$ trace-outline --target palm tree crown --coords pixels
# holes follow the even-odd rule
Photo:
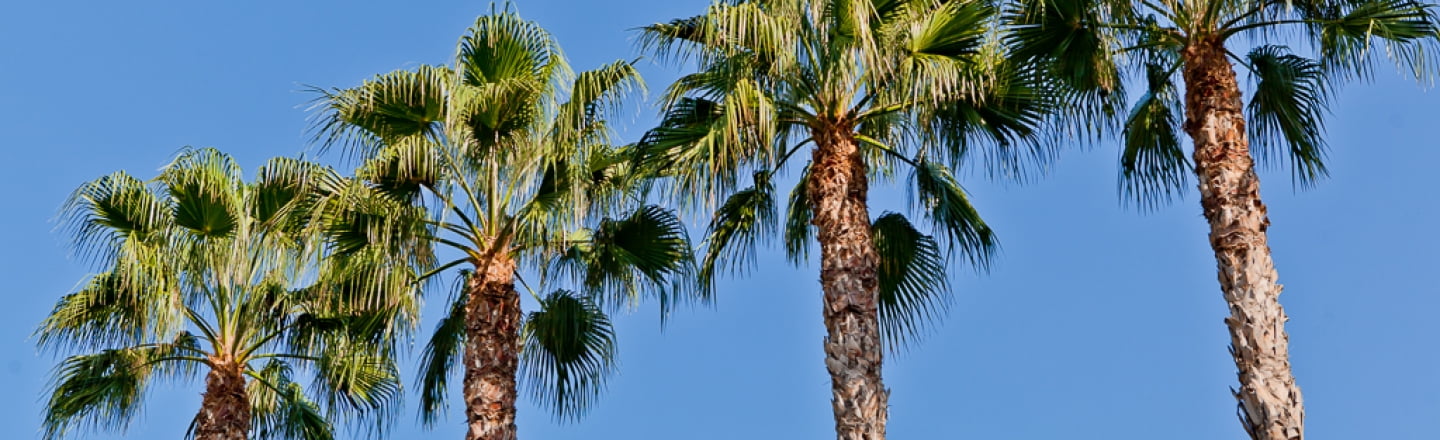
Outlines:
[[[208,369],[206,396],[190,430],[198,439],[242,437],[249,431],[252,438],[332,439],[331,421],[344,414],[368,413],[384,415],[400,391],[392,360],[395,334],[404,330],[415,309],[404,272],[375,270],[376,278],[364,282],[345,278],[318,260],[325,253],[317,243],[313,216],[339,178],[330,170],[294,159],[276,158],[262,167],[254,183],[244,183],[234,159],[213,149],[186,150],[150,185],[121,171],[85,184],[77,190],[65,210],[79,250],[104,268],[77,291],[62,298],[37,332],[42,347],[82,351],[62,361],[45,410],[46,438],[57,438],[80,426],[122,430],[140,409],[148,386],[160,380],[187,380]],[[307,391],[292,378],[297,366],[314,373],[314,385]]]
[[[664,94],[666,110],[659,127],[648,133],[637,153],[639,165],[662,175],[687,205],[714,207],[700,275],[708,283],[725,264],[743,268],[755,245],[782,232],[787,254],[797,263],[805,259],[812,239],[821,243],[821,281],[826,295],[827,361],[834,386],[837,429],[840,438],[883,438],[885,394],[879,378],[880,338],[895,348],[946,306],[946,258],[955,251],[981,269],[987,265],[996,245],[992,230],[979,216],[951,169],[978,158],[998,175],[1023,176],[1026,168],[1051,156],[1040,141],[1046,113],[1054,107],[1042,79],[1008,60],[1003,47],[986,41],[998,17],[991,3],[975,1],[837,1],[774,0],[714,2],[702,15],[644,27],[641,44],[662,59],[695,60],[699,70],[676,81]],[[925,234],[901,213],[886,213],[871,219],[866,204],[870,178],[888,179],[901,171],[908,175],[912,209],[925,217],[941,239]],[[799,183],[789,192],[785,217],[778,216],[776,180],[788,168],[799,168]],[[808,161],[795,154],[810,146]]]
[[[1408,0],[1277,1],[1273,0],[1210,0],[1204,1],[1020,0],[1008,12],[1013,28],[1006,40],[1018,57],[1057,78],[1057,88],[1105,110],[1098,115],[1117,115],[1124,98],[1118,93],[1123,53],[1144,79],[1144,93],[1122,120],[1121,182],[1130,199],[1146,207],[1169,200],[1185,186],[1189,170],[1197,177],[1202,212],[1210,227],[1210,244],[1216,257],[1218,280],[1231,315],[1226,321],[1240,386],[1234,390],[1241,425],[1256,440],[1301,440],[1304,435],[1304,402],[1290,366],[1285,322],[1289,319],[1278,300],[1282,290],[1268,244],[1269,217],[1261,197],[1252,154],[1265,161],[1286,157],[1296,181],[1304,186],[1325,175],[1323,121],[1331,92],[1344,80],[1369,77],[1375,64],[1387,56],[1422,79],[1430,75],[1434,60],[1428,54],[1440,37],[1433,5]],[[1316,59],[1303,56],[1272,42],[1280,36],[1300,36],[1300,44],[1315,49]],[[1253,84],[1249,102],[1243,106],[1234,64],[1249,70]],[[1244,34],[1256,41],[1244,58],[1232,51],[1232,38]],[[1194,146],[1188,162],[1179,139],[1183,129]],[[1070,114],[1073,119],[1097,115]]]
[[[506,10],[481,17],[460,41],[454,66],[428,66],[380,75],[355,88],[322,91],[317,137],[326,146],[343,146],[361,158],[353,210],[340,216],[357,219],[333,231],[331,240],[354,254],[378,247],[377,255],[428,255],[434,245],[459,252],[459,258],[427,268],[427,277],[464,264],[462,289],[426,347],[421,374],[421,410],[427,424],[442,407],[449,368],[462,353],[484,361],[479,370],[466,360],[466,398],[469,411],[480,411],[496,402],[502,413],[470,416],[487,420],[482,427],[472,423],[471,438],[512,438],[516,367],[531,393],[563,419],[577,416],[592,402],[612,364],[614,335],[603,309],[632,304],[646,295],[658,298],[666,308],[694,292],[686,281],[693,265],[684,226],[671,212],[644,204],[637,185],[642,179],[628,164],[629,148],[616,146],[607,119],[619,110],[623,99],[644,87],[632,63],[620,61],[573,75],[554,39],[537,25]],[[518,267],[538,276],[537,289],[554,284],[570,287],[535,296],[540,309],[521,319],[514,279],[530,290]],[[522,339],[525,347],[506,345]]]

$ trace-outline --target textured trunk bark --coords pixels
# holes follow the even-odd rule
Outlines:
[[[1222,38],[1212,37],[1194,40],[1183,52],[1186,89],[1186,130],[1194,142],[1194,159],[1204,215],[1211,227],[1210,242],[1217,261],[1219,282],[1230,313],[1225,321],[1232,339],[1231,351],[1238,371],[1240,390],[1233,392],[1238,402],[1238,416],[1253,440],[1298,440],[1303,438],[1304,405],[1288,361],[1288,337],[1283,326],[1288,319],[1278,300],[1282,290],[1271,256],[1266,233],[1269,223],[1246,137],[1239,89],[1232,66],[1226,57]]]
[[[250,405],[245,389],[245,382],[242,365],[229,360],[212,360],[215,364],[206,377],[206,390],[202,398],[201,408],[194,421],[194,440],[246,440],[250,426]]]
[[[810,177],[807,186],[821,250],[821,282],[824,295],[824,321],[827,333],[824,343],[827,368],[832,380],[832,402],[838,440],[877,440],[885,438],[888,392],[883,385],[881,371],[883,356],[878,323],[877,301],[878,283],[877,278],[878,258],[874,249],[867,206],[867,185],[866,168],[848,125],[842,124],[811,131],[816,143]]]
[[[516,440],[515,409],[517,390],[516,386],[519,346],[519,326],[522,318],[518,293],[515,291],[513,278],[515,263],[504,256],[498,256],[486,267],[477,267],[467,286],[464,394],[468,424],[467,440]]]

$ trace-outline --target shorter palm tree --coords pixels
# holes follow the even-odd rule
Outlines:
[[[206,386],[201,406],[189,429],[195,439],[333,439],[332,421],[343,415],[380,420],[401,392],[392,358],[394,334],[404,329],[415,308],[409,289],[413,275],[401,271],[371,270],[365,278],[344,276],[322,257],[311,219],[341,179],[331,170],[295,159],[277,158],[264,165],[254,183],[245,183],[233,158],[213,149],[187,149],[150,184],[121,171],[87,183],[76,191],[64,211],[79,251],[105,268],[79,290],[63,297],[37,331],[41,347],[82,352],[62,360],[45,409],[45,438],[60,438],[76,428],[124,429],[140,409],[147,390],[157,381],[194,379],[203,372]],[[293,379],[296,367],[315,373],[309,392]],[[303,276],[317,280],[297,288]]]

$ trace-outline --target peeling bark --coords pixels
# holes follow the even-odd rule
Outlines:
[[[214,364],[206,379],[206,390],[202,397],[201,408],[194,420],[194,440],[246,440],[251,423],[250,405],[245,389],[245,379],[243,375],[243,365],[226,359],[211,359]]]
[[[1196,38],[1183,50],[1186,91],[1186,131],[1194,141],[1194,160],[1204,214],[1211,228],[1210,240],[1217,262],[1219,283],[1230,312],[1225,321],[1232,339],[1231,348],[1240,384],[1239,390],[1233,390],[1242,424],[1253,440],[1299,440],[1303,438],[1303,401],[1288,360],[1288,337],[1283,327],[1288,318],[1278,300],[1282,290],[1271,256],[1266,233],[1269,223],[1246,137],[1239,88],[1220,36],[1206,38]]]
[[[885,438],[888,392],[883,385],[881,371],[883,355],[878,323],[878,258],[873,245],[867,205],[867,183],[866,168],[848,123],[812,130],[816,144],[810,177],[806,184],[821,251],[821,282],[824,295],[824,322],[828,333],[824,341],[825,362],[832,381],[832,403],[836,425],[837,440],[879,440]]]
[[[467,283],[466,323],[466,343],[463,359],[465,365],[464,390],[468,428],[467,440],[516,440],[515,409],[517,391],[516,382],[519,348],[519,326],[522,318],[519,296],[514,287],[515,262],[503,256],[498,256],[486,267],[478,267]]]

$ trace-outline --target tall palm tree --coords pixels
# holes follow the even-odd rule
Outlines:
[[[370,280],[348,279],[320,263],[311,216],[337,178],[331,170],[293,159],[277,158],[264,165],[254,183],[243,183],[240,170],[231,157],[213,149],[187,149],[150,184],[121,171],[87,183],[75,192],[65,211],[79,250],[104,268],[75,292],[63,297],[38,330],[41,347],[81,351],[61,362],[45,411],[45,438],[58,438],[78,427],[123,429],[140,409],[147,389],[159,380],[186,380],[205,373],[205,393],[189,432],[197,439],[331,439],[331,421],[341,414],[386,412],[400,390],[392,359],[394,334],[402,330],[414,308],[405,271],[374,270]],[[292,378],[296,366],[315,373],[309,393]],[[318,276],[319,281],[298,288],[298,281]]]
[[[1425,75],[1433,60],[1427,50],[1440,37],[1433,5],[1407,0],[1210,0],[1198,1],[1136,0],[1020,0],[1008,15],[1015,26],[1008,39],[1017,54],[1043,65],[1078,102],[1106,102],[1109,108],[1120,108],[1121,55],[1127,55],[1145,81],[1145,92],[1123,119],[1122,186],[1140,204],[1150,206],[1183,190],[1189,166],[1180,142],[1181,129],[1192,141],[1193,172],[1199,183],[1201,208],[1210,226],[1210,242],[1216,257],[1220,286],[1231,314],[1226,320],[1241,388],[1234,391],[1243,428],[1256,440],[1302,439],[1304,415],[1301,395],[1290,368],[1284,312],[1278,300],[1281,289],[1267,242],[1268,221],[1251,152],[1263,159],[1286,157],[1299,184],[1308,184],[1325,175],[1323,121],[1332,90],[1343,81],[1368,77],[1386,55],[1417,75]],[[1249,103],[1242,108],[1242,91],[1233,69],[1237,64],[1249,72],[1253,82]],[[1317,53],[1310,59],[1274,42],[1285,37]],[[1245,58],[1231,50],[1249,47]]]
[[[826,366],[831,378],[837,439],[882,439],[885,434],[888,392],[882,382],[883,340],[895,346],[914,334],[945,305],[947,257],[956,250],[978,267],[985,267],[996,245],[992,230],[983,222],[950,169],[963,161],[987,158],[998,174],[1013,174],[1050,155],[1036,143],[1045,114],[1051,107],[1041,81],[1007,61],[999,46],[985,42],[997,17],[989,3],[977,1],[766,0],[713,3],[702,15],[644,27],[642,45],[661,59],[697,60],[699,70],[676,81],[665,94],[666,112],[659,127],[649,132],[638,153],[641,165],[668,176],[668,184],[691,205],[716,207],[706,242],[700,277],[708,283],[725,264],[741,269],[756,244],[783,230],[787,253],[797,263],[805,260],[812,237],[820,243]],[[872,219],[866,203],[871,179],[886,178],[908,170],[912,208],[928,219],[942,241],[920,231],[900,213],[887,213]],[[801,168],[783,220],[777,215],[776,179],[789,165]],[[809,160],[792,160],[800,150],[809,146]]]
[[[669,211],[642,204],[625,148],[612,146],[607,117],[619,110],[622,98],[644,86],[632,64],[618,61],[593,71],[571,74],[556,42],[545,30],[507,10],[480,17],[461,40],[454,66],[427,66],[377,76],[358,87],[324,92],[317,132],[325,146],[344,146],[363,160],[357,175],[366,183],[355,189],[355,209],[340,215],[331,239],[348,252],[380,247],[391,256],[434,245],[456,251],[460,257],[429,269],[426,277],[465,264],[462,289],[428,343],[421,365],[421,412],[427,425],[442,408],[449,369],[459,356],[464,367],[463,391],[469,439],[515,439],[517,379],[529,381],[532,395],[562,418],[578,416],[593,400],[612,364],[615,336],[603,308],[627,305],[645,296],[658,297],[667,306],[691,291],[685,282],[694,265],[684,225]],[[579,290],[556,290],[542,297],[531,289],[540,309],[523,316],[517,284],[523,264],[526,273],[539,274],[539,285],[562,284]],[[422,215],[396,214],[417,206]]]

